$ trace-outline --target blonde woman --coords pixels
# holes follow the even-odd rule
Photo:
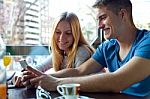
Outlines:
[[[44,61],[40,64],[35,67],[37,69],[43,72],[44,72],[50,69],[51,72],[49,73],[51,73],[53,69],[53,73],[54,72],[67,68],[75,68],[79,66],[88,59],[90,58],[94,51],[95,50],[91,47],[89,45],[85,39],[81,30],[81,29],[78,17],[73,13],[64,12],[59,16],[53,26],[51,41],[50,46],[52,54]],[[32,76],[28,75],[27,79],[31,77]]]
[[[89,58],[90,58],[94,51],[93,48],[90,47],[85,39],[81,30],[81,29],[78,17],[73,13],[64,12],[59,16],[53,26],[52,33],[51,43],[50,45],[52,54],[50,55],[49,59],[48,59],[43,63],[41,65],[37,65],[36,68],[42,71],[46,71],[47,69],[52,68],[55,70],[53,71],[58,71],[65,68],[74,68],[78,66],[88,59]]]

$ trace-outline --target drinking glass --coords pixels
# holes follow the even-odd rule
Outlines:
[[[6,71],[8,71],[4,74],[6,74],[6,89],[8,87],[9,81],[10,80],[11,80],[15,73],[14,71],[13,74],[9,71],[7,69],[9,68],[7,68],[10,64],[12,60],[12,58],[9,52],[5,52],[5,56],[4,54],[2,61],[3,59],[3,63],[5,70]]]
[[[9,52],[5,52],[7,53],[3,56],[3,63],[4,67],[6,67],[7,68],[11,62],[12,60],[11,56]]]
[[[7,90],[6,77],[6,69],[0,69],[0,99],[6,99],[7,94]]]

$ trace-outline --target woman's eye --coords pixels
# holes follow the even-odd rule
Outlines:
[[[73,34],[70,32],[65,33],[68,35],[69,35]]]

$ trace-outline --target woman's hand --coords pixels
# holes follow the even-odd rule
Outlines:
[[[30,80],[32,78],[34,78],[43,74],[43,73],[35,69],[30,66],[27,66],[27,68],[22,70],[22,74],[18,76],[15,76],[14,79],[14,83],[16,87],[21,87],[31,85]]]
[[[22,87],[27,86],[31,83],[29,82],[31,78],[37,77],[37,75],[36,75],[30,71],[29,71],[26,69],[25,69],[21,71],[22,73],[18,75],[13,78],[13,82],[16,87]]]
[[[30,86],[28,85],[32,86],[31,85],[36,87],[36,84],[33,84],[29,81],[33,78],[35,78],[40,76],[44,74],[45,73],[43,73],[40,71],[36,69],[31,67],[32,66],[27,66],[26,71],[23,71],[23,75],[21,79],[22,84],[25,86]]]
[[[24,69],[23,70],[22,69],[20,73],[16,73],[18,74],[14,76],[12,80],[13,84],[17,87],[25,87],[21,81],[21,80],[23,76],[23,72],[28,70]]]
[[[39,75],[37,75],[31,71],[27,70],[28,71],[23,71],[23,74],[21,78],[21,81],[24,86],[28,86],[31,85],[30,80],[31,79],[37,77]]]
[[[13,84],[17,87],[24,87],[24,86],[21,81],[21,76],[15,76],[12,81],[13,81]]]

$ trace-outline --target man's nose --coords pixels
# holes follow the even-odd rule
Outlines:
[[[99,23],[99,28],[102,29],[106,26],[102,23]]]

